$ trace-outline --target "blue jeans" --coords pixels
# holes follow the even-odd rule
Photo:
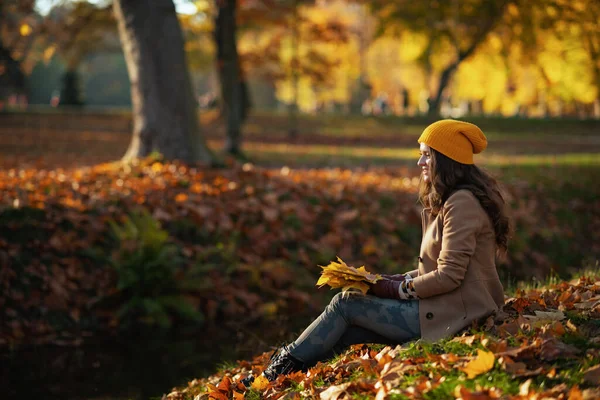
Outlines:
[[[308,326],[295,342],[288,346],[288,350],[292,356],[309,365],[339,353],[352,344],[365,343],[400,344],[420,337],[419,311],[418,300],[406,300],[384,299],[358,292],[337,293],[320,316]]]

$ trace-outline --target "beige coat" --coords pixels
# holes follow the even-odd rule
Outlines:
[[[434,218],[428,208],[422,211],[423,236],[420,253],[418,270],[409,272],[414,277],[414,287],[420,299],[419,304],[421,335],[424,340],[433,341],[455,334],[473,321],[490,314],[504,304],[503,288],[498,276],[495,264],[495,235],[491,221],[479,202],[469,190],[458,190],[448,198],[439,214]]]

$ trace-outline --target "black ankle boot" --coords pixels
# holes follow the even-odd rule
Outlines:
[[[282,374],[286,375],[292,372],[302,370],[306,370],[307,368],[306,364],[292,356],[288,351],[285,345],[274,353],[270,359],[269,364],[262,374],[262,375],[266,377],[269,382],[274,381],[278,376]],[[251,374],[246,378],[241,380],[242,384],[248,388],[249,388],[255,379]]]

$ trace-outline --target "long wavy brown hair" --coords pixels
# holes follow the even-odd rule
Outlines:
[[[431,162],[430,182],[426,182],[421,178],[419,194],[419,200],[425,208],[431,208],[432,213],[436,215],[440,212],[445,202],[454,191],[461,189],[466,189],[472,192],[488,215],[494,228],[498,256],[502,256],[506,253],[511,226],[510,221],[505,209],[505,201],[497,181],[489,174],[475,165],[462,164],[453,160],[430,147]]]

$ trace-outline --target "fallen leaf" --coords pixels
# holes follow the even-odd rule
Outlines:
[[[208,393],[209,397],[209,399],[222,400],[229,400],[227,396],[221,392],[219,391],[212,391]]]
[[[513,378],[516,377],[526,377],[540,375],[543,371],[542,366],[534,370],[528,370],[526,364],[522,362],[517,362],[513,361],[508,357],[504,357],[501,359],[505,362],[502,363],[504,370],[511,374]]]
[[[337,220],[343,223],[351,221],[355,219],[359,215],[359,211],[358,209],[354,209],[352,210],[344,211],[337,214],[336,217]]]
[[[466,373],[468,378],[471,379],[475,377],[488,371],[493,368],[495,358],[493,353],[485,351],[478,349],[476,358],[468,362],[461,370]]]
[[[241,393],[234,391],[233,392],[233,396],[234,400],[241,400],[245,398],[245,395]]]
[[[583,400],[595,400],[600,399],[600,389],[596,388],[592,388],[590,389],[586,389],[582,391]]]
[[[566,344],[556,338],[552,338],[547,340],[542,343],[540,353],[540,357],[544,360],[548,361],[552,361],[561,358],[573,358],[580,353],[579,349],[571,345]]]
[[[251,386],[251,388],[256,390],[258,391],[262,391],[266,389],[269,385],[270,383],[266,377],[262,375],[259,375],[254,381]]]
[[[568,398],[568,400],[584,400],[583,397],[581,390],[576,386],[569,391]]]
[[[456,338],[452,339],[452,342],[456,342],[461,343],[468,345],[472,345],[474,342],[474,341],[479,337],[475,335],[469,335],[471,336],[466,336],[454,337]]]
[[[600,385],[600,365],[596,365],[586,370],[583,377],[584,381],[592,385]]]
[[[332,386],[320,393],[320,400],[336,400],[342,395],[346,393],[348,388],[352,385],[352,382],[348,382],[341,384]]]
[[[522,396],[526,396],[528,395],[530,391],[530,387],[532,382],[532,379],[529,379],[519,386],[519,394]]]
[[[565,314],[561,311],[557,310],[551,311],[541,311],[538,310],[534,311],[535,315],[524,315],[525,318],[530,321],[539,324],[555,321],[560,321],[565,318]]]
[[[379,386],[377,393],[375,397],[375,400],[385,400],[387,396],[387,391],[382,385],[380,388]]]
[[[217,387],[220,391],[224,391],[227,392],[230,390],[232,382],[230,378],[228,376],[224,376],[223,378]]]

